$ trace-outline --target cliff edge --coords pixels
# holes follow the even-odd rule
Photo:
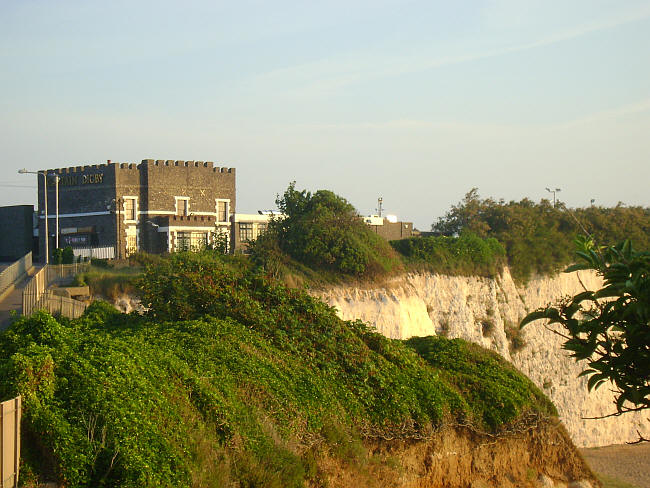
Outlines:
[[[587,391],[587,378],[577,377],[584,367],[561,348],[562,338],[538,322],[518,331],[518,323],[528,312],[584,290],[601,288],[602,282],[594,272],[579,272],[531,279],[526,285],[517,286],[507,268],[496,278],[446,276],[428,273],[402,275],[383,286],[375,288],[363,288],[356,286],[339,286],[315,293],[337,309],[338,315],[345,320],[359,319],[375,326],[377,331],[388,337],[402,339],[416,336],[441,335],[452,338],[459,337],[495,351],[510,361],[548,395],[556,405],[561,419],[574,442],[581,447],[599,446],[637,440],[637,430],[648,435],[650,426],[644,413],[629,413],[622,416],[593,420],[587,418],[604,416],[615,412],[612,393],[606,384],[596,391]]]

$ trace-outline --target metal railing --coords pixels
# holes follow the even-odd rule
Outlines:
[[[22,408],[21,397],[19,396],[13,399],[0,403],[0,488],[17,488],[18,484],[20,455],[20,427]]]
[[[78,310],[71,305],[65,305],[61,304],[66,300],[72,300],[66,297],[57,297],[46,291],[48,287],[54,284],[61,284],[75,276],[77,274],[88,270],[90,264],[84,263],[78,263],[66,265],[46,265],[34,275],[28,284],[24,288],[22,297],[23,309],[23,315],[29,316],[35,311],[39,309],[45,309],[53,313],[59,313],[64,316],[63,310]],[[83,306],[82,313],[86,306],[84,303],[73,300],[71,301],[78,303]],[[64,315],[70,318],[77,318],[80,314],[75,317]],[[59,302],[58,308],[54,302]],[[65,299],[60,301],[59,298]]]
[[[16,283],[21,277],[23,277],[32,266],[32,253],[30,252],[15,262],[0,273],[0,294],[12,285]]]
[[[93,248],[73,248],[73,252],[75,257],[91,258],[106,259],[115,259],[115,247],[95,247]]]
[[[49,291],[45,291],[34,308],[34,310],[46,310],[53,315],[58,315],[73,319],[81,316],[87,307],[87,303],[70,298],[58,295],[56,295]]]

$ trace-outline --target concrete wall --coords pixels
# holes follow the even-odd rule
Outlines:
[[[34,209],[33,205],[17,205],[11,206],[0,207],[0,261],[14,261],[22,257],[33,249],[33,215]]]
[[[379,235],[387,240],[396,240],[411,237],[413,236],[413,222],[390,222],[384,218],[382,225],[369,225],[370,228]]]

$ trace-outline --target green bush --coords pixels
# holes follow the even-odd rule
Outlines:
[[[558,272],[574,260],[573,244],[575,237],[588,233],[599,245],[610,245],[631,237],[640,251],[650,251],[650,208],[626,207],[620,204],[614,208],[594,207],[570,209],[560,202],[556,207],[543,198],[538,204],[528,199],[506,202],[480,198],[476,188],[469,191],[463,200],[451,208],[447,214],[432,225],[432,231],[439,235],[453,236],[468,232],[473,233],[482,238],[495,238],[504,246],[513,277],[520,281],[525,281],[535,274],[550,274]]]
[[[400,260],[385,240],[373,233],[369,227],[362,222],[353,206],[344,199],[327,190],[320,190],[313,194],[295,189],[295,184],[291,183],[281,199],[279,196],[276,202],[283,217],[273,220],[269,225],[268,231],[250,246],[254,261],[273,271],[277,270],[286,260],[284,255],[312,269],[328,271],[347,276],[368,277],[379,276],[400,268]]]
[[[73,264],[75,260],[73,249],[71,247],[67,247],[63,249],[62,254],[62,264]]]
[[[179,253],[148,267],[140,283],[143,300],[152,308],[146,316],[120,314],[107,304],[95,303],[77,320],[56,319],[43,312],[16,321],[0,337],[0,398],[24,395],[24,427],[36,441],[23,446],[28,453],[42,445],[52,458],[59,481],[69,488],[86,486],[159,487],[218,486],[226,480],[235,480],[242,486],[298,487],[318,476],[312,444],[351,463],[366,456],[360,439],[377,435],[407,439],[425,435],[450,418],[484,429],[496,429],[528,410],[552,414],[548,401],[513,370],[472,345],[435,339],[435,351],[384,338],[360,322],[342,322],[331,307],[303,292],[286,288],[213,253]],[[37,472],[43,467],[36,463],[28,468]],[[481,386],[484,377],[494,382]]]
[[[390,241],[391,246],[405,258],[406,262],[412,265],[418,265],[433,272],[450,275],[479,276],[495,276],[501,271],[506,261],[506,252],[502,245],[494,238],[483,239],[474,234],[468,232],[456,237],[441,236],[437,237],[419,237]]]

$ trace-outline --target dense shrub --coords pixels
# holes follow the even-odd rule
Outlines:
[[[486,350],[475,344],[458,339],[449,340],[441,337],[429,336],[431,337],[415,337],[405,342],[413,348],[433,366],[440,369],[443,376],[458,388],[466,399],[474,417],[482,418],[493,429],[521,413],[522,408],[539,405],[547,412],[557,415],[555,408],[539,389],[534,386],[530,380],[522,375],[508,362],[496,353]]]
[[[234,479],[242,486],[298,487],[317,474],[312,446],[319,446],[350,461],[364,452],[359,437],[377,435],[406,438],[425,434],[449,417],[492,431],[528,410],[550,413],[553,409],[531,384],[484,358],[484,352],[456,341],[446,349],[437,341],[437,348],[450,351],[434,360],[427,350],[419,348],[429,363],[400,341],[388,340],[359,322],[342,322],[330,307],[302,292],[286,288],[210,254],[176,254],[147,269],[141,283],[143,299],[152,307],[148,316],[124,315],[101,303],[93,304],[80,320],[57,320],[44,312],[18,320],[0,336],[0,398],[22,393],[24,400],[24,429],[50,453],[59,480],[68,487],[93,486],[150,487],[221,486]],[[496,382],[506,380],[493,395],[472,391],[485,373]],[[27,443],[24,448],[29,452],[36,445]],[[31,467],[37,471],[42,467],[38,461]]]
[[[439,236],[409,238],[390,242],[391,246],[401,254],[410,265],[419,265],[433,272],[450,275],[481,276],[495,276],[503,267],[506,261],[504,247],[494,238],[483,239],[471,233],[463,233],[458,237]]]
[[[600,245],[612,245],[630,237],[639,250],[650,250],[650,209],[639,207],[627,207],[620,205],[613,208],[594,207],[570,209],[560,203],[555,207],[546,199],[536,203],[528,199],[506,202],[480,198],[476,187],[466,194],[465,198],[432,226],[432,230],[439,235],[452,236],[467,232],[471,232],[483,238],[495,238],[505,247],[509,264],[514,277],[523,282],[534,274],[549,274],[557,272],[573,261],[573,242],[577,235],[589,234]]]
[[[281,198],[276,199],[276,203],[283,217],[272,221],[266,233],[257,240],[251,247],[254,260],[268,268],[274,269],[283,264],[283,254],[312,269],[328,271],[344,275],[369,277],[381,275],[400,267],[400,260],[385,240],[373,233],[369,227],[362,222],[353,206],[344,199],[327,190],[320,190],[313,194],[304,190],[298,191],[292,182]]]

